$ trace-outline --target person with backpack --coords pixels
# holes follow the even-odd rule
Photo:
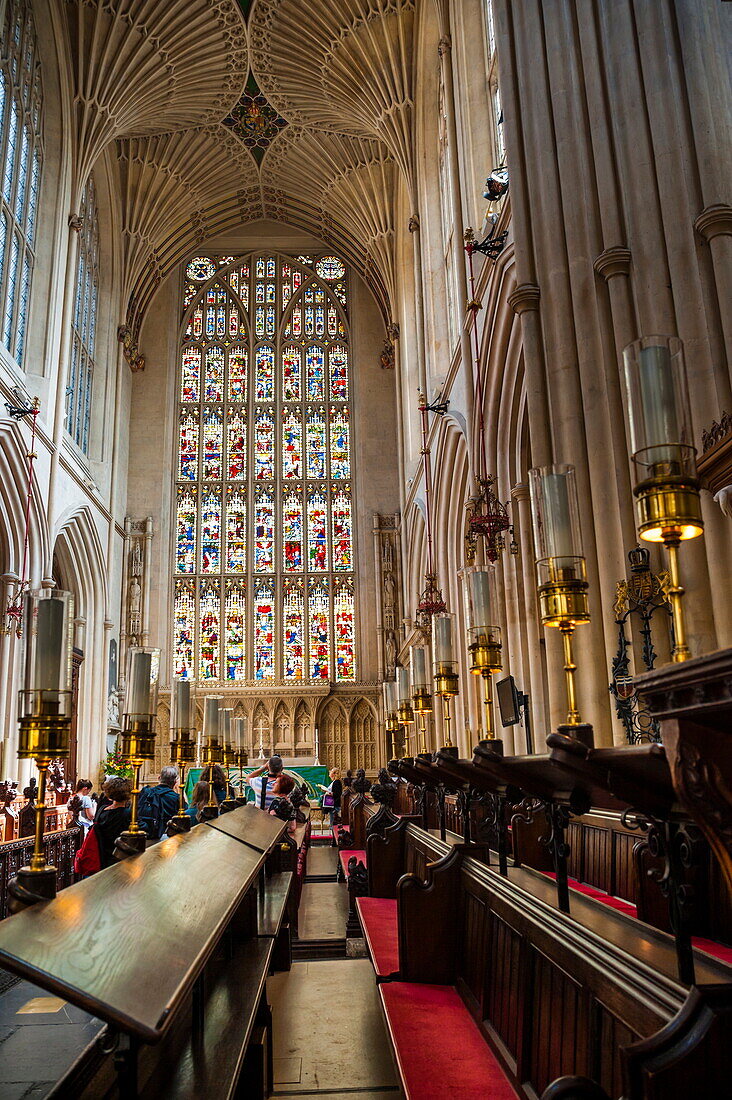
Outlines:
[[[138,801],[138,821],[140,826],[146,833],[149,840],[154,842],[162,838],[165,833],[168,821],[178,812],[179,798],[177,790],[178,778],[178,770],[174,765],[168,765],[162,769],[157,787],[147,786],[141,790]]]

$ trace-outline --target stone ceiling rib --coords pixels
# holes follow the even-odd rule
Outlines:
[[[251,63],[261,89],[284,118],[304,126],[316,126],[340,133],[378,138],[384,142],[413,190],[413,44],[415,0],[313,0],[307,6],[307,18],[303,18],[302,0],[255,0],[249,23]]]
[[[66,0],[75,82],[76,149],[74,206],[100,153],[112,140],[127,135],[141,135],[184,129],[217,121],[238,101],[248,73],[246,29],[236,0],[130,0],[114,3],[102,0]]]

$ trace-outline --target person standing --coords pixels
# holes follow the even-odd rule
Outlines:
[[[276,796],[275,783],[284,770],[281,756],[275,755],[270,757],[266,764],[250,773],[247,777],[247,781],[253,790],[255,795],[254,804],[259,808],[268,811],[273,800]]]
[[[91,780],[82,779],[77,782],[74,796],[70,799],[67,808],[74,814],[74,823],[83,829],[82,840],[94,821],[96,807],[91,797],[91,793],[93,785]]]
[[[340,768],[332,768],[329,773],[331,783],[326,789],[323,801],[323,806],[329,809],[329,817],[331,830],[336,821],[340,819],[340,814],[343,786]]]
[[[114,851],[116,838],[129,826],[131,815],[129,801],[131,794],[131,784],[129,780],[118,776],[110,776],[105,782],[103,790],[109,801],[100,811],[94,823],[95,832],[98,839],[101,864],[102,869],[114,864]]]

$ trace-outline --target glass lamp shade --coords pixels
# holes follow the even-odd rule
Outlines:
[[[237,748],[240,749],[246,744],[246,717],[240,717],[233,720],[233,732],[234,742]]]
[[[660,542],[672,537],[679,541],[702,535],[703,525],[700,508],[696,464],[683,346],[679,338],[668,336],[649,336],[633,342],[623,350],[625,393],[628,409],[639,533],[645,541]]]
[[[430,693],[430,680],[429,671],[428,652],[426,648],[422,646],[413,646],[410,653],[411,673],[411,686],[413,695],[419,693]]]
[[[583,552],[574,466],[554,465],[531,469],[529,474],[538,586],[542,623],[547,626],[557,627],[588,622],[589,616],[585,559]]]
[[[223,697],[218,696],[206,696],[204,702],[203,733],[203,738],[211,743],[218,744],[220,739],[221,723],[221,716],[220,705]]]
[[[435,677],[446,675],[457,675],[457,664],[454,641],[455,633],[455,616],[447,611],[433,616],[432,625],[433,672]]]
[[[63,757],[68,755],[71,717],[71,634],[73,615],[73,596],[68,592],[53,590],[26,592],[23,599],[23,631],[24,647],[22,681],[23,686],[19,694],[18,714],[20,727],[18,754],[20,758]]]
[[[412,708],[410,676],[409,669],[399,666],[396,670],[396,674],[398,713],[398,717],[403,724],[411,724],[414,720],[414,714]]]
[[[383,691],[384,713],[387,718],[396,713],[398,703],[397,698],[397,685],[395,681],[384,681],[382,687]]]
[[[129,650],[128,659],[125,704],[125,714],[133,720],[146,718],[157,714],[157,705],[160,657],[160,649],[148,647],[133,647]]]
[[[230,751],[233,747],[232,743],[233,725],[233,708],[221,708],[220,713],[220,730],[222,745]]]
[[[195,728],[195,685],[193,681],[175,676],[173,680],[171,720],[171,729],[178,731],[183,731],[187,733]]]
[[[500,629],[495,623],[493,611],[494,602],[493,595],[495,580],[495,572],[491,569],[478,566],[470,566],[462,570],[460,574],[462,580],[465,617],[468,645],[472,658],[471,671],[477,674],[487,671],[497,671],[502,668],[501,653],[501,636]]]

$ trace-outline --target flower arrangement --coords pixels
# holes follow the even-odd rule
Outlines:
[[[109,776],[118,776],[130,779],[134,778],[134,769],[128,760],[117,750],[108,753],[103,765],[104,773],[105,778]]]

